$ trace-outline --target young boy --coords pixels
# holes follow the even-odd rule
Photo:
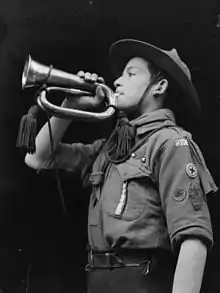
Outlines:
[[[88,256],[88,293],[147,292],[198,293],[200,290],[207,253],[212,248],[213,238],[210,217],[206,201],[206,194],[218,190],[206,166],[202,155],[191,134],[176,124],[175,118],[182,122],[184,117],[197,117],[201,114],[199,100],[191,79],[189,69],[180,59],[175,49],[166,51],[144,42],[126,39],[114,43],[110,50],[111,65],[119,76],[114,83],[117,95],[117,110],[125,113],[126,117],[120,114],[115,129],[108,140],[99,140],[87,145],[79,143],[65,144],[61,142],[63,135],[70,124],[71,120],[52,117],[51,122],[57,167],[72,172],[80,172],[84,180],[92,165],[89,181],[92,186],[89,209],[88,230],[89,249]],[[55,168],[51,151],[48,127],[46,123],[37,135],[35,155],[26,154],[25,163],[34,169]],[[78,108],[84,110],[98,106],[104,100],[104,92],[98,87],[96,97],[83,97],[63,100],[62,107]],[[77,74],[86,81],[95,82],[104,81],[95,74],[80,72]]]

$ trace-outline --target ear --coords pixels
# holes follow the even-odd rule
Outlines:
[[[156,84],[155,85],[153,91],[153,93],[155,97],[161,95],[165,93],[168,87],[168,81],[167,79],[163,79],[161,80]]]

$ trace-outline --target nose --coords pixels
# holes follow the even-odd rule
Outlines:
[[[114,81],[114,87],[116,88],[122,85],[122,81],[121,83],[122,76],[119,77],[119,78]]]

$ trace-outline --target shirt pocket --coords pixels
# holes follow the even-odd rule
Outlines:
[[[109,180],[107,180],[105,185],[103,197],[103,208],[106,213],[112,217],[129,221],[139,218],[145,209],[147,201],[146,192],[147,187],[150,183],[150,179],[151,173],[149,169],[140,162],[140,160],[131,159],[121,164],[115,165]]]

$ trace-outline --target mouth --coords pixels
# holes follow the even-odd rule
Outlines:
[[[116,92],[115,95],[117,98],[122,95],[124,94],[121,92]]]

